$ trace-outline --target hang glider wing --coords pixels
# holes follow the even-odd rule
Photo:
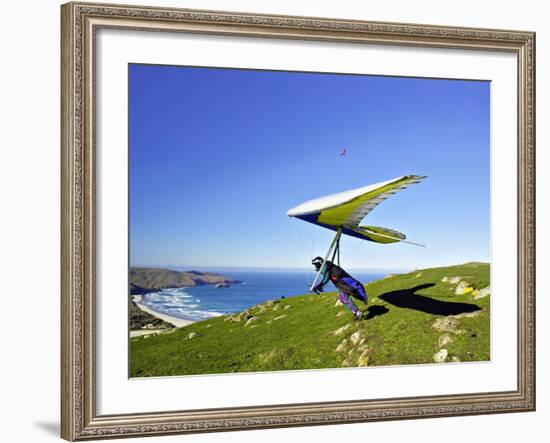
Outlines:
[[[423,180],[426,176],[408,175],[383,182],[314,199],[297,206],[288,211],[289,216],[298,218],[332,230],[341,229],[343,234],[380,243],[391,243],[405,240],[405,235],[392,229],[372,226],[360,226],[359,224],[376,206],[389,197],[412,184],[418,183]]]

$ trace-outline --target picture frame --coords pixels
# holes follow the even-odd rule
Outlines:
[[[72,2],[61,6],[62,35],[61,40],[62,121],[61,228],[61,437],[70,441],[117,437],[145,436],[330,424],[529,411],[535,411],[535,34],[530,32],[303,17]],[[126,411],[110,414],[98,414],[96,359],[97,349],[97,253],[98,247],[96,187],[102,176],[97,167],[96,91],[98,79],[96,73],[97,33],[101,28],[126,32],[155,32],[230,37],[322,42],[432,49],[460,49],[513,54],[517,57],[517,279],[517,388],[512,390],[402,397],[295,403],[268,405],[264,404],[145,412]]]

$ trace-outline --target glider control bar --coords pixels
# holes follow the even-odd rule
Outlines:
[[[342,229],[343,228],[339,227],[335,236],[324,258],[324,259],[323,263],[316,276],[310,288],[310,291],[313,291],[313,289],[316,285],[317,281],[322,273],[323,273],[327,261],[330,255],[333,250],[336,251],[335,247],[336,248],[339,248],[339,241],[342,233]]]

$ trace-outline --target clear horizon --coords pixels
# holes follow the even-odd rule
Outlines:
[[[250,271],[250,272],[259,271],[288,272],[314,272],[313,268],[287,268],[265,267],[246,267],[206,266],[197,266],[163,265],[132,265],[131,268],[141,268],[164,269],[174,270],[184,272],[194,271],[205,272],[213,272]],[[370,269],[347,267],[345,269],[364,272],[408,272],[408,269]]]
[[[138,268],[147,268],[164,269],[177,270],[181,271],[185,267],[186,271],[213,272],[217,271],[221,272],[242,271],[246,271],[255,272],[253,271],[296,272],[313,271],[313,268],[304,267],[300,268],[263,267],[241,266],[218,266],[186,265],[164,264],[150,265],[152,264],[132,264],[131,267]],[[364,272],[412,272],[422,268],[362,268],[346,267],[348,270]],[[446,266],[457,266],[467,264],[465,263],[451,263],[441,265],[441,267]]]
[[[428,175],[428,179],[403,191],[384,202],[367,217],[365,223],[391,228],[405,233],[410,240],[428,245],[425,249],[403,244],[382,245],[348,237],[342,238],[342,263],[345,268],[359,270],[419,269],[475,261],[490,262],[489,202],[490,136],[490,82],[473,81],[165,66],[131,64],[129,68],[130,208],[130,263],[203,263],[202,268],[229,268],[221,263],[231,263],[234,268],[288,269],[307,270],[313,256],[324,255],[334,232],[286,216],[287,210],[307,200],[408,174]]]

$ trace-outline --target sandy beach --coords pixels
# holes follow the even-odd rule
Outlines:
[[[134,295],[133,298],[134,303],[143,311],[148,313],[152,315],[157,318],[167,322],[177,327],[182,327],[194,323],[193,321],[181,319],[167,314],[157,312],[149,308],[141,303],[142,297],[141,295]]]

